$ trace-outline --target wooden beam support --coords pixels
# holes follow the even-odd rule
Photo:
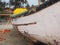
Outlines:
[[[38,5],[40,5],[40,0],[38,0]]]

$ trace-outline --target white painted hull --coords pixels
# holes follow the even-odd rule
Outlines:
[[[47,8],[43,9],[43,10],[28,16],[23,17],[19,18],[14,21],[12,21],[12,24],[26,24],[29,23],[36,22],[36,24],[27,25],[23,26],[23,25],[22,26],[18,26],[19,31],[20,31],[23,35],[25,31],[26,32],[32,37],[39,41],[41,41],[45,43],[49,43],[48,42],[52,44],[56,44],[56,42],[60,42],[60,2],[57,3]],[[55,42],[55,40],[56,40],[56,41]]]

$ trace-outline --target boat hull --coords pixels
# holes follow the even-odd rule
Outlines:
[[[22,34],[27,36],[28,38],[28,36],[42,42],[47,43],[51,43],[52,45],[55,44],[53,45],[57,44],[57,41],[59,45],[60,43],[60,11],[59,13],[60,9],[60,2],[58,2],[53,5],[38,12],[30,15],[28,16],[23,17],[19,18],[15,19],[17,20],[12,21],[12,24],[16,24],[14,25],[19,24],[21,25],[17,27],[19,28],[18,29]]]

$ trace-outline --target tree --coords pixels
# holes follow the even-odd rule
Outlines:
[[[45,2],[45,0],[41,0],[41,2]]]
[[[6,6],[6,2],[3,2],[0,0],[0,11],[4,10],[5,6]]]
[[[15,7],[15,8],[19,7],[23,7],[23,5],[24,3],[28,5],[29,5],[27,1],[28,0],[10,0],[10,5]]]

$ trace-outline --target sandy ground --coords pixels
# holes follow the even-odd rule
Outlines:
[[[25,40],[24,40],[23,36],[19,33],[17,33],[19,32],[13,29],[10,29],[11,28],[13,27],[10,27],[11,25],[8,27],[7,25],[7,28],[9,28],[10,31],[8,32],[3,32],[1,31],[5,28],[3,27],[6,27],[6,25],[2,25],[4,24],[0,25],[0,45],[27,45],[27,41]]]

